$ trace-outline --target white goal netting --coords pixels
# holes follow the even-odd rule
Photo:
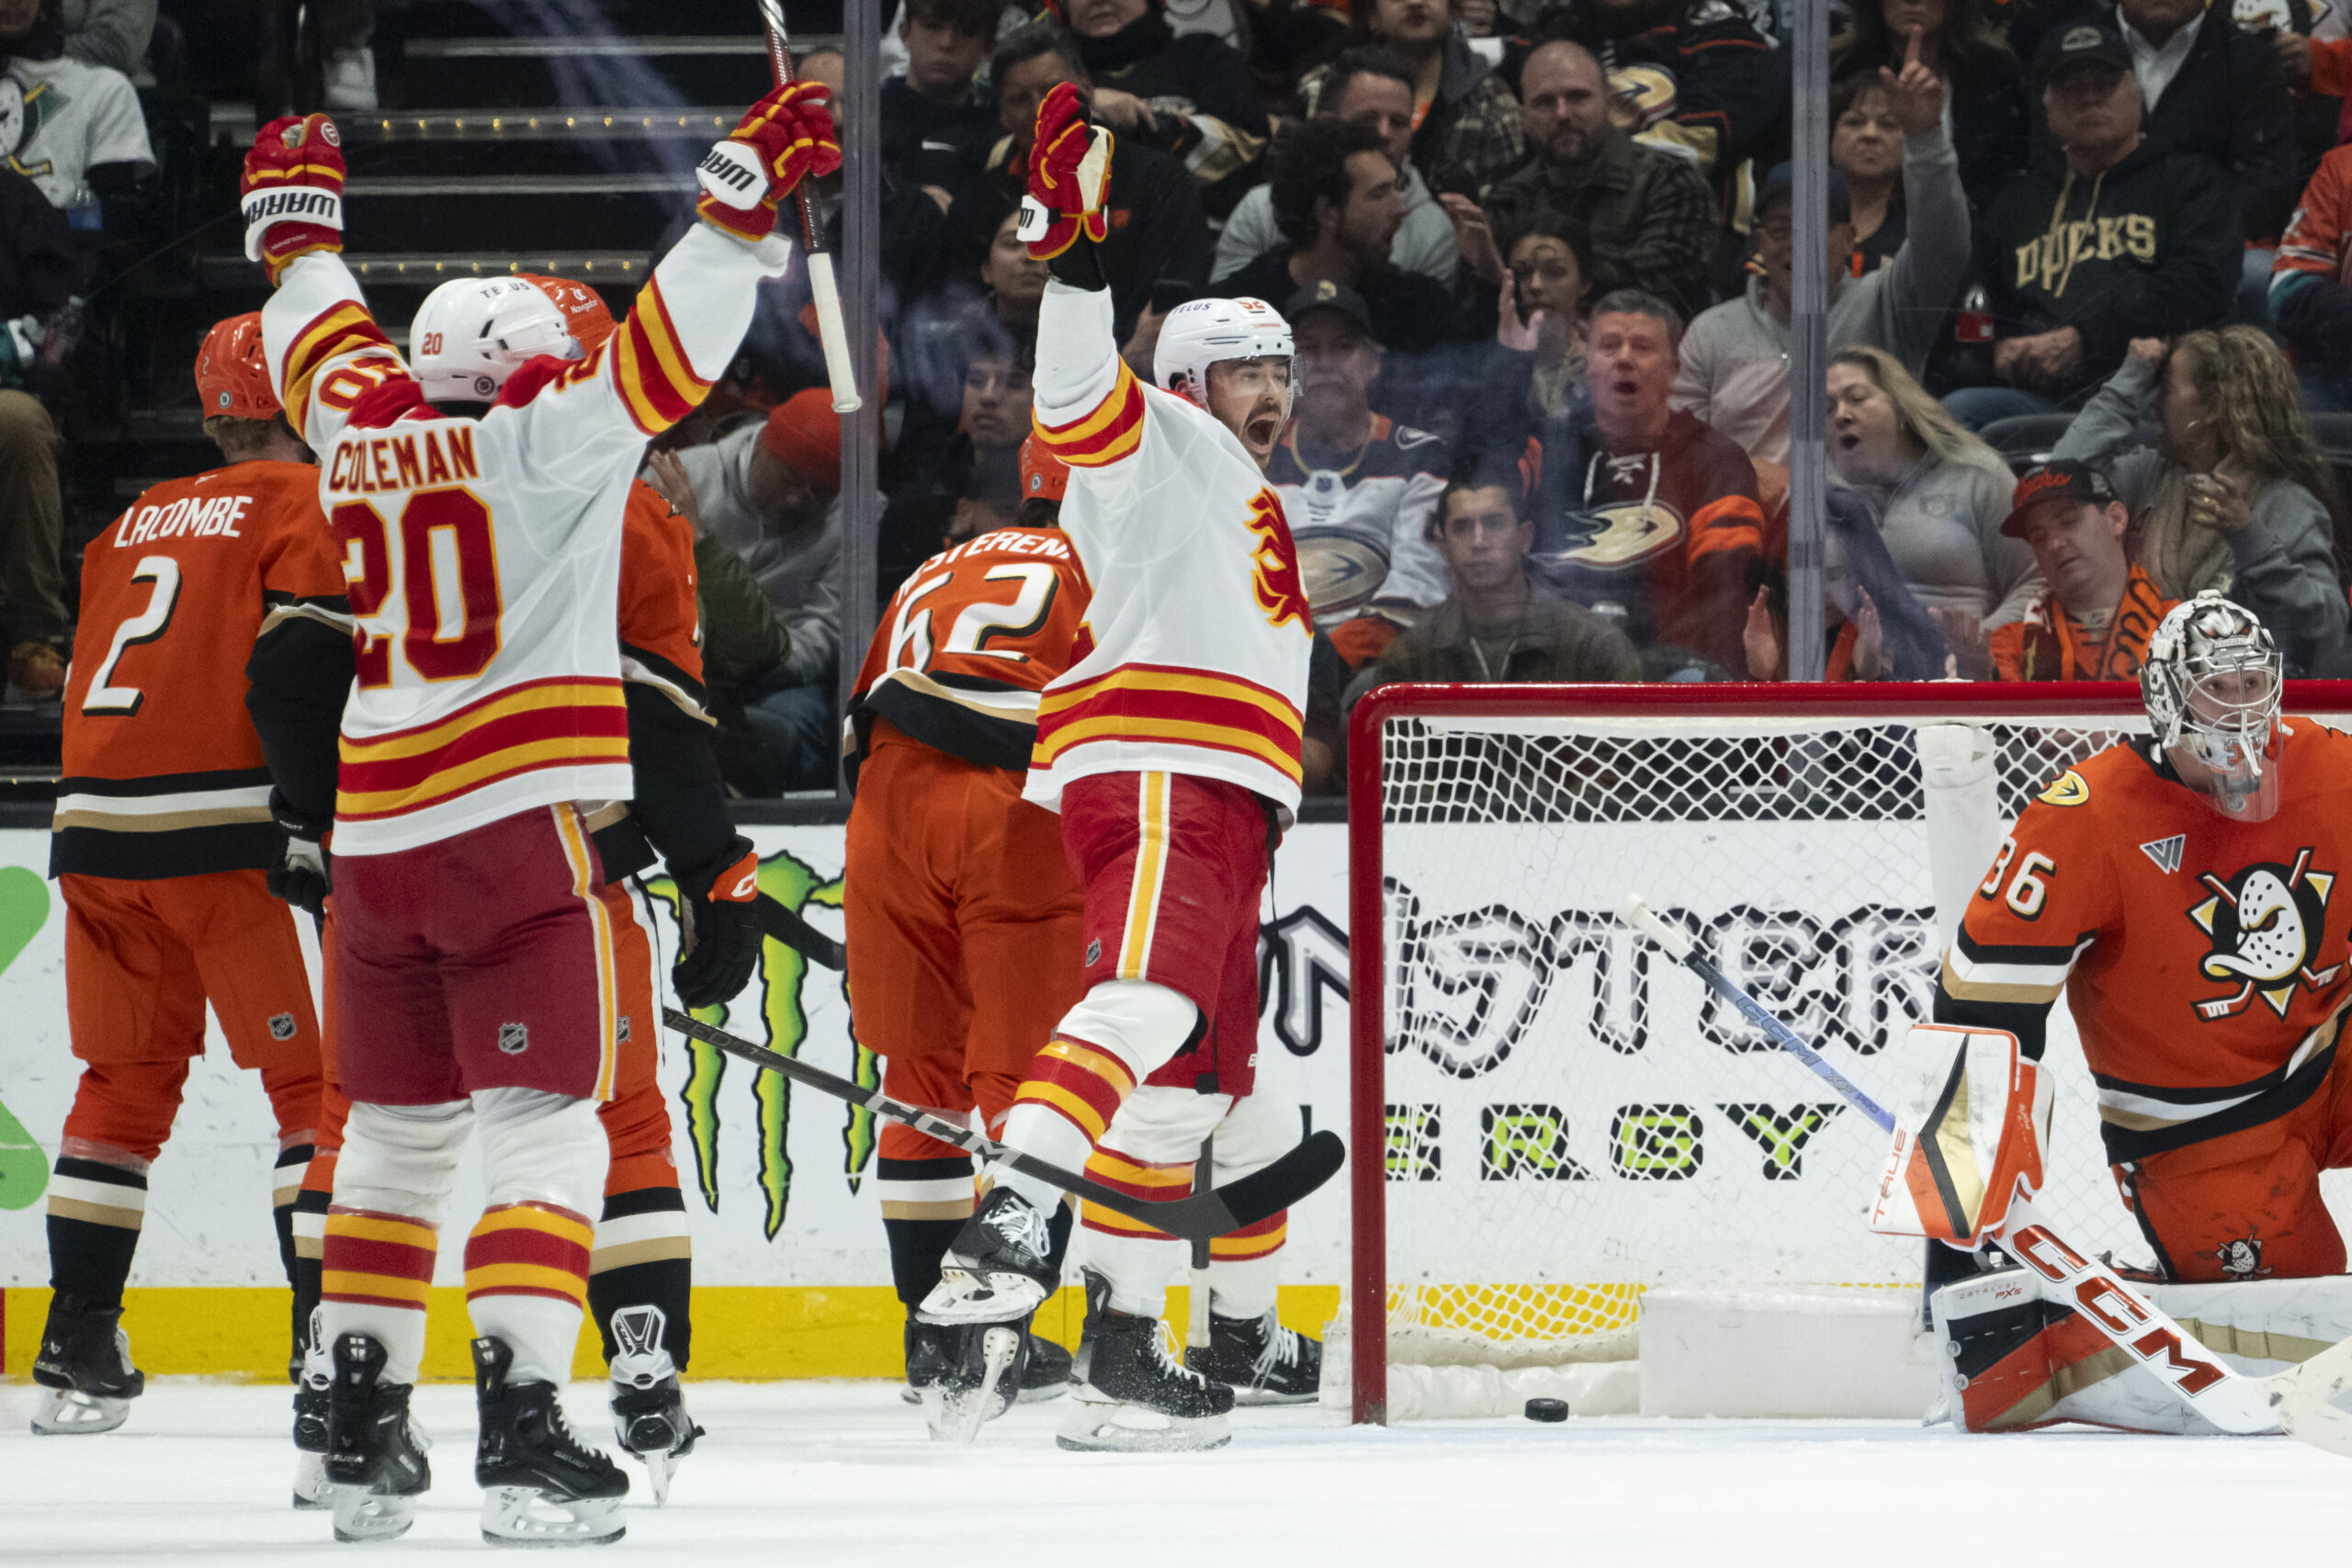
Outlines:
[[[1951,919],[2021,807],[2073,762],[2144,726],[2128,686],[2104,716],[2015,718],[1984,708],[1814,718],[1784,706],[1713,717],[1610,713],[1517,717],[1389,716],[1380,728],[1383,1012],[1377,1039],[1385,1111],[1385,1301],[1351,1304],[1385,1316],[1391,1365],[1484,1363],[1505,1368],[1634,1355],[1638,1298],[1650,1287],[1917,1286],[1922,1245],[1866,1229],[1886,1136],[1698,982],[1612,917],[1624,895],[1636,891],[1863,1089],[1883,1099],[1894,1091],[1882,1058],[1930,1008],[1941,951],[1938,888]],[[2046,1062],[2057,1088],[2044,1204],[2076,1245],[2136,1258],[2146,1251],[2104,1167],[2088,1077],[2064,1005],[2053,1011]],[[1919,727],[1943,728],[1934,809],[1923,782]],[[1974,767],[1949,767],[1955,737]]]

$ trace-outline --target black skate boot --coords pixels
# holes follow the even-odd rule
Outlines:
[[[1009,1186],[992,1189],[972,1217],[967,1221],[941,1261],[941,1282],[929,1292],[917,1312],[921,1322],[933,1325],[1022,1325],[1058,1283],[1058,1270],[1051,1260],[1052,1247],[1047,1216]]]
[[[485,1494],[481,1527],[484,1540],[494,1545],[537,1546],[602,1543],[620,1539],[626,1531],[617,1506],[629,1489],[627,1475],[603,1453],[582,1446],[568,1430],[556,1385],[545,1382],[508,1382],[506,1374],[514,1358],[510,1347],[495,1337],[473,1340],[480,1428],[475,1476]]]
[[[1039,1342],[1027,1333],[1026,1315],[1012,1324],[937,1325],[909,1318],[906,1337],[909,1386],[923,1408],[928,1427],[934,1439],[969,1445],[981,1426],[1001,1415],[1020,1396],[1031,1346]]]
[[[695,1439],[705,1433],[686,1414],[675,1364],[664,1343],[665,1315],[660,1307],[641,1304],[614,1312],[611,1324],[618,1349],[610,1365],[614,1427],[618,1446],[645,1464],[657,1507],[663,1505],[677,1461],[692,1452]]]
[[[1084,1272],[1087,1311],[1081,1344],[1075,1360],[1072,1407],[1061,1425],[1056,1441],[1064,1449],[1085,1451],[1179,1451],[1219,1448],[1230,1439],[1227,1415],[1234,1402],[1234,1391],[1181,1365],[1172,1355],[1173,1338],[1160,1321],[1111,1312],[1108,1279],[1091,1269]]]
[[[1035,1403],[1058,1397],[1069,1391],[1072,1381],[1072,1354],[1059,1345],[1032,1333],[1028,1335],[1028,1356],[1020,1381],[1019,1403]]]
[[[1322,1348],[1319,1341],[1282,1325],[1272,1309],[1259,1319],[1231,1318],[1211,1313],[1209,1345],[1186,1348],[1184,1365],[1213,1381],[1232,1387],[1237,1404],[1286,1404],[1314,1403],[1319,1396]]]
[[[387,1357],[383,1346],[371,1336],[349,1332],[334,1344],[326,1417],[324,1474],[331,1490],[335,1538],[347,1542],[390,1540],[405,1532],[413,1521],[415,1497],[429,1488],[431,1479],[424,1441],[409,1418],[410,1385],[382,1381]]]
[[[144,1376],[130,1361],[127,1334],[119,1325],[121,1307],[102,1308],[77,1295],[62,1292],[53,1296],[33,1366],[35,1382],[51,1392],[41,1396],[31,1420],[31,1431],[40,1435],[92,1434],[111,1430],[124,1424],[130,1402],[143,1391]]]

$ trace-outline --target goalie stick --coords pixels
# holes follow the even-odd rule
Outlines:
[[[2113,1345],[2154,1373],[2178,1399],[2223,1432],[2267,1433],[2275,1427],[2325,1451],[2352,1458],[2352,1416],[2328,1403],[2352,1382],[2352,1340],[2347,1340],[2285,1372],[2259,1379],[2233,1371],[2110,1268],[2071,1247],[2035,1212],[2030,1192],[2020,1191],[1992,1240],[2043,1280],[2048,1300],[2070,1300],[2079,1316]],[[1895,1121],[1786,1025],[1697,952],[1693,939],[1660,919],[1638,894],[1629,894],[1617,910],[1618,919],[1647,937],[1833,1088],[1883,1131],[1894,1133]]]
[[[804,180],[792,195],[797,210],[801,238],[834,411],[840,413],[853,412],[863,406],[852,366],[836,276]],[[789,37],[781,0],[755,0],[763,20],[775,85],[780,88],[794,82],[789,49]]]
[[[799,1084],[866,1109],[989,1162],[1000,1162],[1060,1187],[1071,1194],[1185,1241],[1205,1241],[1262,1221],[1310,1196],[1338,1171],[1346,1155],[1340,1140],[1327,1129],[1315,1132],[1268,1167],[1228,1184],[1172,1201],[1140,1200],[1001,1144],[945,1118],[894,1100],[818,1067],[735,1036],[673,1008],[664,1008],[663,1020],[672,1028],[754,1065],[779,1073]]]

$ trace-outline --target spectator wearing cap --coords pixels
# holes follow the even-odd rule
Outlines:
[[[1453,592],[1398,637],[1347,687],[1348,708],[1374,686],[1403,682],[1629,682],[1643,680],[1643,660],[1623,631],[1539,581],[1530,565],[1536,533],[1518,488],[1506,480],[1458,478],[1442,492],[1435,541],[1452,578]]]
[[[1402,626],[1447,597],[1446,570],[1430,536],[1436,504],[1450,466],[1441,439],[1374,412],[1371,399],[1382,355],[1363,297],[1336,284],[1322,281],[1294,292],[1283,308],[1295,344],[1293,420],[1275,447],[1266,476],[1281,500],[1298,553],[1302,577],[1317,626],[1329,630],[1368,615]],[[1341,650],[1362,652],[1363,637],[1385,638],[1382,629],[1357,628]]]
[[[2337,575],[2331,512],[2335,489],[2302,411],[2292,369],[2275,343],[2258,328],[2236,325],[2186,334],[2168,346],[2159,339],[2134,339],[2126,361],[2090,400],[2054,447],[2052,456],[2098,467],[2141,525],[2133,553],[2165,599],[2185,600],[2208,588],[2219,589],[2257,615],[2277,638],[2289,677],[2308,675],[2345,637],[2347,603]],[[2159,432],[2154,446],[2144,446],[2140,433],[2153,423]]]
[[[2197,154],[2222,168],[2233,191],[2245,236],[2260,244],[2275,243],[2289,216],[2301,184],[2294,96],[2269,39],[2233,24],[2227,6],[2209,14],[2207,0],[2121,0],[2098,8],[2094,18],[2120,36],[2143,102],[2142,126],[2149,149]],[[2045,121],[2036,128],[2037,141],[2046,150],[2055,127]]]
[[[1615,101],[1637,141],[1690,161],[1724,199],[1731,197],[1734,175],[1744,162],[1784,138],[1792,83],[1787,57],[1750,24],[1738,6],[1710,0],[1554,0],[1532,30],[1536,38],[1578,44],[1601,61]]]
[[[1348,50],[1330,63],[1317,98],[1317,116],[1365,125],[1380,137],[1379,148],[1397,170],[1404,213],[1388,257],[1399,270],[1425,275],[1448,288],[1453,285],[1459,254],[1454,228],[1409,155],[1414,125],[1413,77],[1410,69],[1391,51],[1376,46]],[[1221,280],[1284,242],[1273,213],[1272,187],[1262,184],[1249,192],[1227,219],[1216,243],[1211,281]]]
[[[1850,198],[1843,175],[1828,169],[1828,346],[1831,352],[1858,344],[1884,349],[1915,376],[1920,375],[1969,263],[1969,210],[1943,118],[1943,85],[1914,60],[1886,84],[1904,133],[1908,237],[1889,265],[1855,276],[1847,263],[1855,246]],[[1786,466],[1789,449],[1789,368],[1792,259],[1792,171],[1784,164],[1773,171],[1757,205],[1758,266],[1741,297],[1702,312],[1691,323],[1683,344],[1675,403],[1736,441],[1756,459]]]
[[[1107,238],[1095,247],[1114,302],[1114,328],[1130,362],[1148,362],[1159,315],[1204,289],[1209,275],[1213,242],[1197,187],[1182,162],[1144,141],[1120,133],[1104,200]],[[991,186],[985,220],[952,224],[963,235],[992,236],[1003,213],[1016,207],[1025,189],[1025,168],[1038,107],[1053,85],[1068,80],[1093,103],[1097,94],[1072,34],[1048,19],[1025,25],[1001,39],[989,66],[1002,138],[989,154],[987,179]],[[980,256],[974,251],[957,260],[977,267]]]
[[[1383,47],[1404,62],[1412,74],[1414,124],[1408,156],[1432,191],[1475,194],[1521,164],[1527,148],[1517,97],[1491,60],[1472,49],[1457,24],[1456,0],[1356,0],[1351,9],[1351,34],[1358,44]],[[1302,85],[1312,112],[1318,112],[1332,78],[1316,73]]]
[[[2030,128],[2023,67],[2012,46],[2025,48],[2013,25],[2007,41],[1987,10],[2016,11],[2014,2],[1989,7],[1985,0],[1859,0],[1849,8],[1850,28],[1833,61],[1832,127],[1858,107],[1867,112],[1885,98],[1885,72],[1900,72],[1915,49],[1921,64],[1948,83],[1950,134],[1972,210],[1982,212],[2004,185],[2028,170],[2030,155]],[[1866,203],[1857,183],[1857,216]]]
[[[898,177],[927,190],[943,209],[979,175],[998,130],[994,106],[977,90],[977,73],[994,46],[1001,0],[906,0],[895,30],[909,52],[907,72],[883,79],[879,97],[882,154]]]
[[[1287,243],[1269,251],[1218,284],[1230,296],[1285,300],[1303,288],[1328,282],[1362,297],[1374,338],[1385,348],[1413,353],[1432,348],[1446,338],[1457,314],[1455,295],[1426,276],[1399,270],[1389,259],[1404,214],[1396,171],[1372,129],[1342,119],[1313,119],[1286,129],[1269,157],[1272,211]]]
[[[1994,628],[1988,638],[1954,652],[1959,673],[1966,678],[2013,681],[2136,680],[2157,626],[2177,600],[2165,597],[2146,570],[2128,559],[2125,543],[2132,517],[2103,474],[2084,463],[2054,458],[2028,470],[2017,482],[2015,507],[2000,527],[2003,534],[2030,547],[2046,586],[2029,604],[2022,618]]]
[[[1148,145],[1181,160],[1200,189],[1204,209],[1214,215],[1228,213],[1255,178],[1254,166],[1264,152],[1272,130],[1247,61],[1241,53],[1211,33],[1175,33],[1163,13],[1162,0],[1062,0],[1061,8],[1088,76],[1095,85],[1089,110],[1116,133],[1122,149]]]
[[[1997,419],[2079,404],[2120,365],[2131,339],[2185,332],[2225,321],[2241,275],[2243,252],[2235,197],[2221,167],[2204,158],[2145,141],[2132,55],[2110,22],[2090,17],[2051,28],[2036,56],[2034,81],[2063,159],[2044,164],[2002,190],[1982,224],[1976,264],[1994,321],[1993,372],[1999,384],[1961,389],[1947,396],[1947,406],[1973,430]]]
[[[782,789],[829,788],[835,772],[835,676],[842,640],[837,565],[845,525],[841,497],[841,426],[825,389],[812,388],[795,395],[758,422],[748,423],[707,446],[682,448],[676,457],[697,499],[702,526],[747,563],[789,635],[790,653],[766,690],[748,694],[747,718],[759,740],[765,773]]]
[[[54,697],[64,684],[65,661],[59,649],[67,624],[62,561],[63,513],[58,462],[59,436],[49,411],[32,389],[42,350],[70,303],[77,274],[67,220],[24,175],[0,168],[0,647],[10,650],[7,677],[19,693],[37,699]]]
[[[1457,225],[1464,265],[1490,284],[1500,286],[1504,254],[1540,214],[1574,224],[1591,237],[1586,280],[1596,294],[1634,288],[1660,295],[1686,317],[1711,302],[1706,275],[1719,230],[1713,199],[1691,160],[1638,142],[1611,118],[1611,96],[1598,59],[1580,44],[1557,42],[1543,45],[1528,57],[1521,73],[1522,118],[1532,158],[1524,167],[1487,187],[1477,203],[1454,194],[1441,197]]]

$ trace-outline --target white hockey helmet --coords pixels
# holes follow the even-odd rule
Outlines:
[[[439,285],[420,304],[410,331],[410,363],[428,401],[488,401],[494,399],[509,376],[530,359],[545,355],[566,359],[582,357],[581,347],[569,333],[561,309],[537,285],[519,276],[457,279]]]
[[[2209,588],[2168,612],[2154,634],[2141,674],[2142,695],[2159,748],[2165,750],[2185,744],[2192,759],[2213,775],[2211,791],[2217,809],[2239,820],[2263,820],[2276,809],[2276,769],[2267,768],[2280,724],[2284,663],[2271,636],[2253,613]]]
[[[1289,358],[1295,354],[1289,325],[1276,310],[1261,299],[1244,298],[1195,299],[1176,307],[1163,321],[1154,355],[1154,380],[1161,387],[1205,408],[1207,367],[1216,361],[1255,358]]]

